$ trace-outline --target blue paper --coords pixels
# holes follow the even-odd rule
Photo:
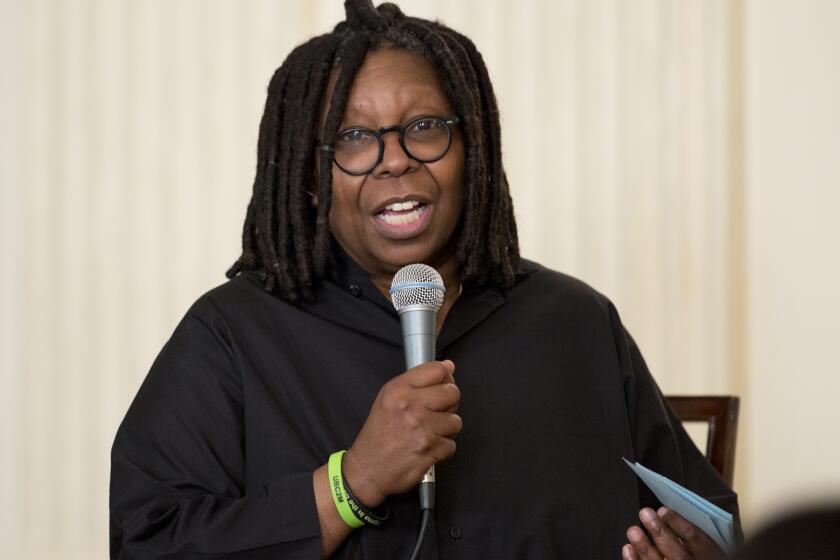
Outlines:
[[[624,459],[628,466],[635,472],[657,497],[663,505],[676,512],[710,536],[724,551],[729,552],[734,548],[735,543],[733,515],[729,513],[696,494],[665,477],[637,463],[633,464]]]

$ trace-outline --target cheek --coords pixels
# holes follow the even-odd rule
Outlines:
[[[456,204],[459,211],[462,204],[463,196],[463,188],[465,164],[463,150],[463,146],[453,147],[452,159],[448,158],[444,161],[445,165],[441,170],[441,174],[439,180],[441,185],[444,190],[444,195],[452,202]]]
[[[465,159],[465,152],[462,138],[458,135],[453,140],[453,144],[450,149],[449,157],[444,159],[448,165],[447,171],[449,180],[448,183],[451,186],[455,186],[460,192],[464,178],[464,172],[466,164]]]
[[[332,191],[329,215],[330,228],[333,232],[345,230],[350,227],[353,219],[358,213],[359,200],[358,200],[360,188],[358,182],[340,172],[334,172],[332,179]]]

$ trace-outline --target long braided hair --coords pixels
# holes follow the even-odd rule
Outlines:
[[[330,250],[329,212],[332,186],[331,157],[320,157],[316,186],[315,153],[322,102],[332,70],[337,71],[337,78],[325,122],[323,143],[331,144],[335,141],[353,80],[368,51],[377,48],[400,48],[425,56],[436,69],[445,92],[461,122],[465,151],[463,216],[455,255],[461,283],[512,287],[519,258],[519,248],[513,209],[502,161],[499,114],[487,68],[472,41],[440,23],[404,15],[396,5],[387,2],[375,8],[370,0],[345,0],[346,18],[329,33],[312,39],[294,49],[275,72],[269,84],[265,109],[260,125],[256,175],[244,225],[242,253],[226,274],[229,279],[244,271],[256,271],[265,289],[291,302],[314,300],[316,283],[324,274]],[[319,203],[314,209],[305,193],[316,191]]]

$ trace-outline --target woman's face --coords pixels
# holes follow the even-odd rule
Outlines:
[[[332,167],[332,201],[329,216],[330,230],[343,249],[373,277],[390,277],[403,265],[419,262],[438,268],[451,268],[454,260],[455,233],[462,213],[462,186],[465,156],[461,133],[455,125],[451,147],[444,157],[432,163],[421,163],[409,157],[401,148],[397,131],[383,134],[384,150],[382,160],[370,173],[360,176],[348,175],[336,166]],[[454,113],[443,91],[433,66],[422,57],[403,50],[381,49],[369,53],[354,80],[339,131],[357,126],[376,130],[397,124],[403,124],[418,116],[453,117]],[[332,95],[332,82],[326,94]]]

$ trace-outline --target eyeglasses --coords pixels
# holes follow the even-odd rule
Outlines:
[[[405,124],[386,127],[377,130],[361,127],[351,128],[340,131],[334,145],[319,144],[318,148],[325,152],[331,152],[335,163],[344,172],[350,175],[364,175],[370,173],[383,160],[384,148],[383,135],[390,132],[398,132],[400,146],[410,158],[423,163],[435,162],[445,156],[451,145],[453,133],[453,126],[459,122],[458,117],[445,118],[445,117],[423,116],[412,119]]]

